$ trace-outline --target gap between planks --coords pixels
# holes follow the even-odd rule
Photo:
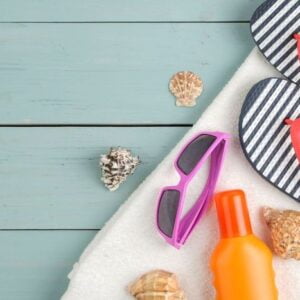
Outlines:
[[[196,21],[198,20],[190,21],[27,21],[23,20],[25,21],[0,21],[0,24],[190,24],[188,23],[195,24],[234,24],[238,23],[249,24],[250,21],[241,20],[227,21]]]
[[[140,128],[145,127],[191,127],[194,125],[192,124],[186,123],[180,124],[182,123],[166,124],[82,124],[78,123],[80,124],[0,124],[0,128],[3,127],[47,127],[98,127],[110,127],[114,128],[115,127],[119,128],[126,127],[136,127]]]
[[[55,229],[48,228],[42,229],[44,228],[38,229],[31,228],[25,229],[21,229],[15,228],[17,229],[10,228],[12,229],[0,229],[0,232],[13,231],[99,231],[103,228],[70,228],[72,229],[66,228],[58,228],[60,229],[55,228]]]

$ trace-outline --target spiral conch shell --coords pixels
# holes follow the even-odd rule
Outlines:
[[[196,98],[202,93],[203,89],[203,83],[201,79],[197,75],[192,72],[188,71],[183,71],[175,74],[171,79],[169,84],[169,88],[172,93],[176,98],[176,105],[179,106],[191,107],[196,105]]]
[[[129,287],[129,291],[136,299],[141,300],[186,300],[186,298],[183,291],[180,287],[176,275],[167,271],[161,270],[154,270],[143,275]]]
[[[300,260],[300,211],[288,210],[281,211],[266,207],[263,212],[267,224],[270,229],[271,233],[272,242],[273,242],[274,253],[281,257],[286,259],[291,258],[298,260]]]

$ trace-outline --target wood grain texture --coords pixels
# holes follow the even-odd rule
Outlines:
[[[0,124],[52,123],[69,124],[134,124],[138,123],[169,124],[194,123],[203,111],[230,78],[252,47],[252,43],[249,33],[248,24],[0,24],[0,80],[1,84],[0,97]],[[190,70],[199,74],[204,82],[204,91],[197,106],[193,108],[179,108],[175,106],[175,100],[168,89],[168,83],[171,76],[181,70]]]
[[[195,122],[231,76],[254,45],[251,40],[247,24],[235,23],[248,21],[252,13],[263,0],[163,0],[159,1],[137,0],[0,0],[0,124],[182,124]],[[0,127],[0,300],[55,300],[60,298],[68,284],[67,275],[83,250],[97,232],[88,229],[99,229],[180,139],[188,128],[181,127],[159,128],[41,127]],[[113,193],[108,192],[99,180],[100,174],[98,166],[99,155],[108,151],[109,146],[126,146],[140,156],[143,162],[136,171],[120,189]],[[199,73],[204,81],[204,92],[195,108],[185,109],[174,107],[175,100],[168,90],[168,82],[173,73],[181,70],[189,70]]]
[[[96,232],[94,231],[14,231],[0,231],[0,240],[1,244],[0,251],[0,287],[1,299],[6,300],[59,300],[66,288],[68,283],[67,275],[71,270],[73,265],[77,260],[87,244],[92,239]]]
[[[162,0],[158,1],[138,0],[84,0],[29,0],[25,1],[21,0],[0,0],[0,21],[32,21],[56,22],[89,21],[165,21],[244,21],[249,20],[251,14],[254,10],[262,1],[260,0],[228,0],[224,1],[220,0]]]
[[[73,228],[80,229],[101,228],[107,220],[180,139],[188,128],[173,127],[159,128],[78,128],[74,127],[52,128],[2,128],[0,130],[0,229],[50,229]],[[133,153],[140,156],[142,163],[137,169],[135,174],[129,177],[126,183],[114,192],[109,192],[100,181],[100,171],[98,165],[100,154],[106,153],[111,146],[120,146],[132,149]]]

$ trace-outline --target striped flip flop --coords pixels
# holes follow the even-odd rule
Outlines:
[[[279,72],[292,81],[298,84],[300,83],[300,59],[298,58],[297,43],[300,47],[300,37],[298,34],[298,44],[297,41],[297,34],[300,33],[300,0],[267,0],[260,6],[258,8],[253,15],[250,23],[251,27],[251,32],[255,42],[260,50],[267,59]]]
[[[262,176],[272,184],[299,202],[300,202],[300,166],[295,153],[291,140],[289,126],[285,124],[284,119],[295,119],[300,117],[300,86],[285,79],[273,78],[269,78],[259,82],[253,86],[248,94],[242,107],[239,123],[239,132],[241,144],[245,155],[254,169]]]

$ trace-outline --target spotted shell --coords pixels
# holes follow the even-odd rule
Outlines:
[[[180,287],[176,275],[167,271],[161,270],[154,270],[143,275],[138,279],[129,287],[129,291],[136,299],[141,300],[186,300],[186,298],[183,291]]]
[[[102,170],[102,175],[101,179],[106,187],[111,191],[114,191],[119,188],[120,184],[126,181],[126,180],[129,175],[133,174],[140,161],[139,157],[133,156],[130,150],[120,147],[115,148],[111,148],[108,154],[102,155],[100,159],[99,164]]]
[[[268,207],[263,210],[264,217],[269,228],[270,228],[274,251],[275,254],[285,259],[292,258],[300,260],[300,211],[288,210],[280,211]]]
[[[181,106],[190,107],[196,105],[196,98],[202,93],[203,89],[203,83],[199,76],[189,71],[182,71],[174,74],[169,83],[169,88],[171,92],[176,98],[176,105]]]

